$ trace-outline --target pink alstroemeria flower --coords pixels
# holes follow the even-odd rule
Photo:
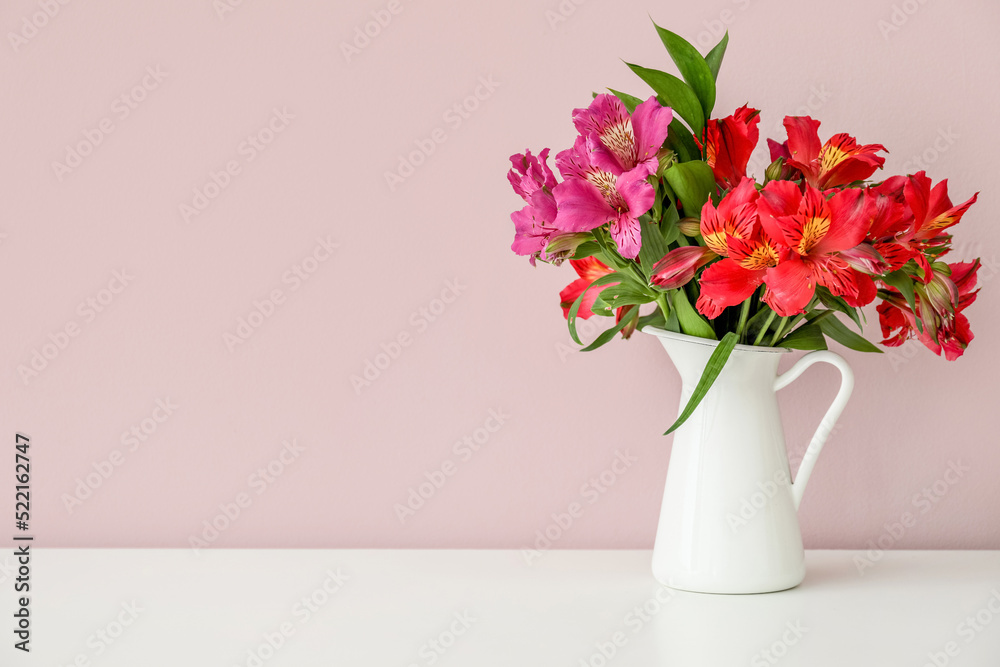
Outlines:
[[[586,139],[587,156],[591,164],[601,170],[619,175],[642,166],[646,171],[646,175],[654,174],[658,166],[657,155],[668,133],[668,128],[673,116],[671,108],[661,106],[654,96],[638,105],[630,116],[624,105],[615,95],[602,94],[595,97],[589,108],[573,110],[573,122],[580,135]]]
[[[641,245],[641,230],[638,218],[652,208],[656,193],[648,181],[645,168],[640,167],[619,175],[583,163],[583,158],[577,151],[583,148],[585,140],[579,136],[575,148],[560,153],[556,161],[566,180],[554,191],[557,208],[557,223],[559,228],[572,232],[586,232],[610,223],[609,232],[623,257],[633,259],[638,256]]]
[[[510,248],[517,254],[530,257],[530,261],[533,266],[537,258],[543,254],[551,236],[561,231],[553,225],[557,212],[553,191],[557,185],[555,176],[547,164],[549,149],[545,148],[535,157],[529,149],[523,154],[514,154],[510,159],[513,167],[508,173],[508,178],[515,192],[527,202],[527,206],[511,214],[511,219],[515,225],[515,238]]]
[[[580,133],[573,147],[558,154],[556,162],[565,180],[555,192],[558,228],[571,232],[584,232],[609,224],[609,231],[623,257],[632,259],[637,257],[641,243],[641,228],[637,218],[651,209],[655,196],[654,188],[645,179],[659,167],[657,155],[666,137],[673,110],[659,105],[654,96],[639,105],[630,116],[621,101],[612,95],[597,95],[589,108],[574,110],[574,122]]]

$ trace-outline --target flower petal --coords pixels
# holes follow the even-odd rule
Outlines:
[[[798,213],[803,198],[801,190],[794,182],[779,180],[767,183],[761,192],[757,207],[761,226],[773,239],[789,244],[785,236],[784,227],[791,223],[785,219]]]
[[[617,245],[620,253],[625,259],[636,259],[641,247],[641,230],[639,221],[625,213],[619,216],[609,227],[610,235]]]
[[[802,167],[808,165],[819,156],[821,145],[818,134],[819,122],[808,116],[786,116],[783,123],[788,137],[787,143],[790,161],[797,162],[796,166],[805,171]]]
[[[768,270],[764,278],[768,288],[763,300],[779,315],[784,317],[802,313],[815,292],[815,282],[812,275],[812,270],[805,261],[796,258],[779,263],[777,267]]]
[[[669,125],[673,118],[673,112],[671,108],[660,105],[655,96],[651,96],[648,100],[638,105],[632,115],[632,124],[638,164],[650,160],[655,160],[659,151],[667,137]]]
[[[764,278],[764,271],[749,271],[731,259],[724,259],[706,268],[701,277],[700,284],[701,292],[696,304],[696,309],[710,319],[718,317],[726,307],[738,305],[751,296]]]
[[[596,186],[589,182],[578,178],[570,178],[557,186],[553,192],[557,206],[555,226],[562,230],[574,232],[589,231],[617,218],[617,213],[609,205]]]
[[[853,188],[841,190],[832,196],[826,203],[830,214],[829,230],[813,245],[813,251],[818,254],[831,253],[855,247],[863,241],[871,226],[874,216],[874,201],[864,196],[863,190]]]

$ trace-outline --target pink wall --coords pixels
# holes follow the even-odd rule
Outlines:
[[[993,1],[811,3],[747,0],[645,4],[637,2],[283,2],[247,0],[219,17],[212,0],[69,2],[48,19],[34,0],[11,0],[0,5],[0,80],[3,90],[0,289],[3,436],[11,449],[15,429],[33,437],[33,529],[44,545],[185,547],[225,505],[244,500],[239,517],[210,542],[219,547],[522,547],[573,501],[585,509],[556,547],[650,547],[670,448],[659,434],[674,416],[680,383],[656,341],[642,337],[589,354],[573,353],[556,301],[572,270],[530,266],[507,251],[512,235],[508,213],[520,204],[505,180],[506,157],[519,149],[569,146],[574,132],[568,114],[603,86],[645,92],[618,58],[658,67],[670,66],[645,14],[707,47],[711,32],[728,23],[732,40],[720,80],[719,111],[748,102],[763,110],[762,135],[773,136],[783,114],[810,112],[823,121],[823,135],[845,130],[891,149],[886,171],[927,169],[933,178],[949,177],[956,198],[983,191],[958,234],[962,256],[983,255],[983,296],[969,312],[978,338],[962,360],[949,364],[916,347],[878,357],[844,352],[857,371],[857,392],[817,467],[800,513],[808,547],[861,547],[871,540],[908,548],[1000,548],[997,409],[998,259],[996,163],[1000,9]],[[835,370],[817,368],[782,398],[794,459],[834,391]],[[393,507],[444,465],[452,474],[405,523]],[[384,174],[433,136],[434,152],[392,189]],[[374,13],[392,20],[348,61],[342,48]],[[610,468],[618,450],[637,460],[601,492],[587,481]],[[83,502],[66,503],[90,472],[110,472]],[[234,344],[240,318],[250,318],[256,301],[268,314]],[[351,383],[369,362],[387,365],[357,393]],[[36,376],[21,377],[35,350],[54,356]],[[11,461],[5,464],[0,516],[11,511]],[[65,168],[67,150],[89,137],[97,146]],[[916,519],[898,540],[884,531],[906,511]],[[938,483],[934,504],[913,498]]]

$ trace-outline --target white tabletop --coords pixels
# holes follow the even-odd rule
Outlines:
[[[873,666],[997,667],[1000,663],[1000,551],[894,551],[868,561],[864,551],[807,551],[808,577],[798,589],[766,595],[722,596],[675,592],[660,587],[649,574],[649,551],[550,551],[528,565],[519,551],[365,550],[69,550],[38,549],[31,558],[31,655],[14,650],[9,628],[14,602],[14,574],[0,569],[0,611],[4,620],[0,665],[135,667],[371,665],[384,666],[627,666],[730,667],[738,665]]]

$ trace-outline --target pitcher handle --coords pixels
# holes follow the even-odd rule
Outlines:
[[[841,372],[841,386],[833,402],[828,409],[811,439],[795,477],[795,481],[791,485],[794,505],[797,511],[800,505],[804,491],[818,456],[821,450],[850,397],[854,386],[853,372],[845,359],[832,351],[815,351],[803,356],[787,371],[776,378],[774,385],[776,391],[786,387],[795,380],[809,367],[818,362],[826,362],[836,367]]]

